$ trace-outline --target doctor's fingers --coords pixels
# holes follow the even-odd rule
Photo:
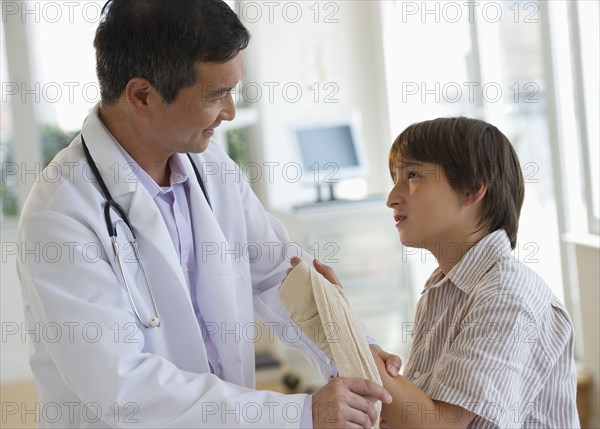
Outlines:
[[[320,391],[313,395],[312,402],[313,427],[322,429],[337,428],[369,428],[373,427],[376,417],[375,409],[366,402],[370,402],[346,389],[344,392],[340,391],[335,391],[336,386],[330,386],[326,385]]]
[[[301,260],[301,259],[295,256],[293,257],[292,257],[290,261],[291,267],[287,269],[284,279],[285,280],[296,266],[300,264]]]
[[[382,386],[372,381],[359,378],[343,378],[351,392],[355,394],[355,396],[365,400],[360,403],[367,403],[372,407],[372,402],[367,397],[382,401],[383,404],[388,404],[392,402],[392,397],[388,391]]]
[[[333,379],[313,395],[313,414],[315,427],[347,427],[357,424],[363,427],[371,427],[375,424],[377,416],[373,402],[368,397],[381,400],[385,403],[391,403],[391,397],[385,389],[372,381],[355,378],[338,378]]]
[[[316,271],[322,275],[330,282],[338,286],[343,287],[339,279],[334,271],[331,267],[327,265],[322,263],[316,259],[314,259],[313,264]]]

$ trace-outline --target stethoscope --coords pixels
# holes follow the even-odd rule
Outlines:
[[[134,230],[127,214],[123,207],[113,199],[88,149],[84,139],[83,134],[81,134],[81,140],[86,159],[106,199],[103,209],[106,226],[113,245],[113,252],[118,264],[121,275],[128,299],[135,315],[140,324],[146,328],[155,328],[160,326],[160,320],[157,309],[156,302],[152,293],[144,265],[142,261]],[[148,292],[150,296],[154,313],[150,318],[147,323],[143,322],[133,299],[124,271],[119,254],[119,247],[117,241],[117,231],[111,217],[111,209],[117,212],[130,231],[132,238],[129,242],[133,249],[137,261],[143,274]],[[208,204],[212,209],[206,190],[199,172],[189,153],[187,155],[191,163],[200,186]]]

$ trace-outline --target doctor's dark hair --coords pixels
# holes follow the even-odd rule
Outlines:
[[[504,229],[509,237],[512,249],[516,247],[519,218],[524,198],[524,181],[517,154],[506,136],[494,126],[483,121],[462,117],[440,118],[411,125],[402,132],[393,143],[389,156],[389,166],[392,178],[401,161],[416,161],[433,163],[441,166],[450,185],[459,192],[475,194],[479,189],[481,184],[487,185],[487,191],[483,199],[483,212],[477,226],[480,230],[485,228],[492,232],[499,229]]]
[[[196,62],[224,63],[235,57],[238,52],[246,48],[251,36],[231,8],[222,0],[109,0],[102,9],[103,18],[96,32],[94,43],[96,53],[97,73],[100,85],[102,101],[110,105],[118,101],[129,80],[135,77],[145,78],[155,87],[168,104],[173,102],[181,89],[195,84],[199,78],[194,68]]]

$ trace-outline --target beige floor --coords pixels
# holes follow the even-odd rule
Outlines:
[[[36,390],[33,383],[28,382],[26,383],[4,384],[0,385],[0,398],[2,413],[0,423],[0,428],[12,429],[15,428],[35,428],[37,424],[36,419],[37,419],[36,406],[38,406]]]
[[[33,382],[25,382],[27,383],[4,384],[0,385],[0,400],[2,411],[0,422],[0,428],[5,429],[36,428],[36,407],[40,407],[37,401],[37,396]],[[577,400],[582,426],[582,428],[588,428],[587,423],[590,407],[588,395],[592,382],[591,376],[588,372],[580,370],[578,380],[578,395]],[[270,381],[261,383],[256,387],[259,389],[280,391],[286,393],[290,393],[280,382],[268,380]]]
[[[20,383],[4,384],[0,385],[0,401],[2,411],[0,421],[0,428],[7,429],[36,428],[37,411],[36,407],[40,407],[37,401],[37,395],[34,384],[31,382]],[[264,383],[258,386],[259,389],[280,391],[287,393],[285,388],[281,383],[273,382]]]

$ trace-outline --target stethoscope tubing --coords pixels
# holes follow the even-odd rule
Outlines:
[[[113,199],[89,151],[82,133],[81,134],[81,141],[85,156],[94,176],[102,191],[106,200],[103,207],[103,211],[106,227],[113,246],[113,250],[119,269],[128,300],[135,316],[141,325],[147,328],[152,328],[159,327],[161,322],[159,317],[156,303],[142,259],[137,242],[136,235],[127,213],[120,204]],[[115,211],[119,215],[130,231],[132,238],[131,243],[136,259],[139,264],[151,299],[154,315],[150,317],[149,321],[145,324],[142,320],[130,290],[120,258],[117,240],[117,232],[111,217],[111,209]],[[212,207],[203,182],[196,166],[189,153],[187,155],[191,163],[200,186],[208,204]]]

